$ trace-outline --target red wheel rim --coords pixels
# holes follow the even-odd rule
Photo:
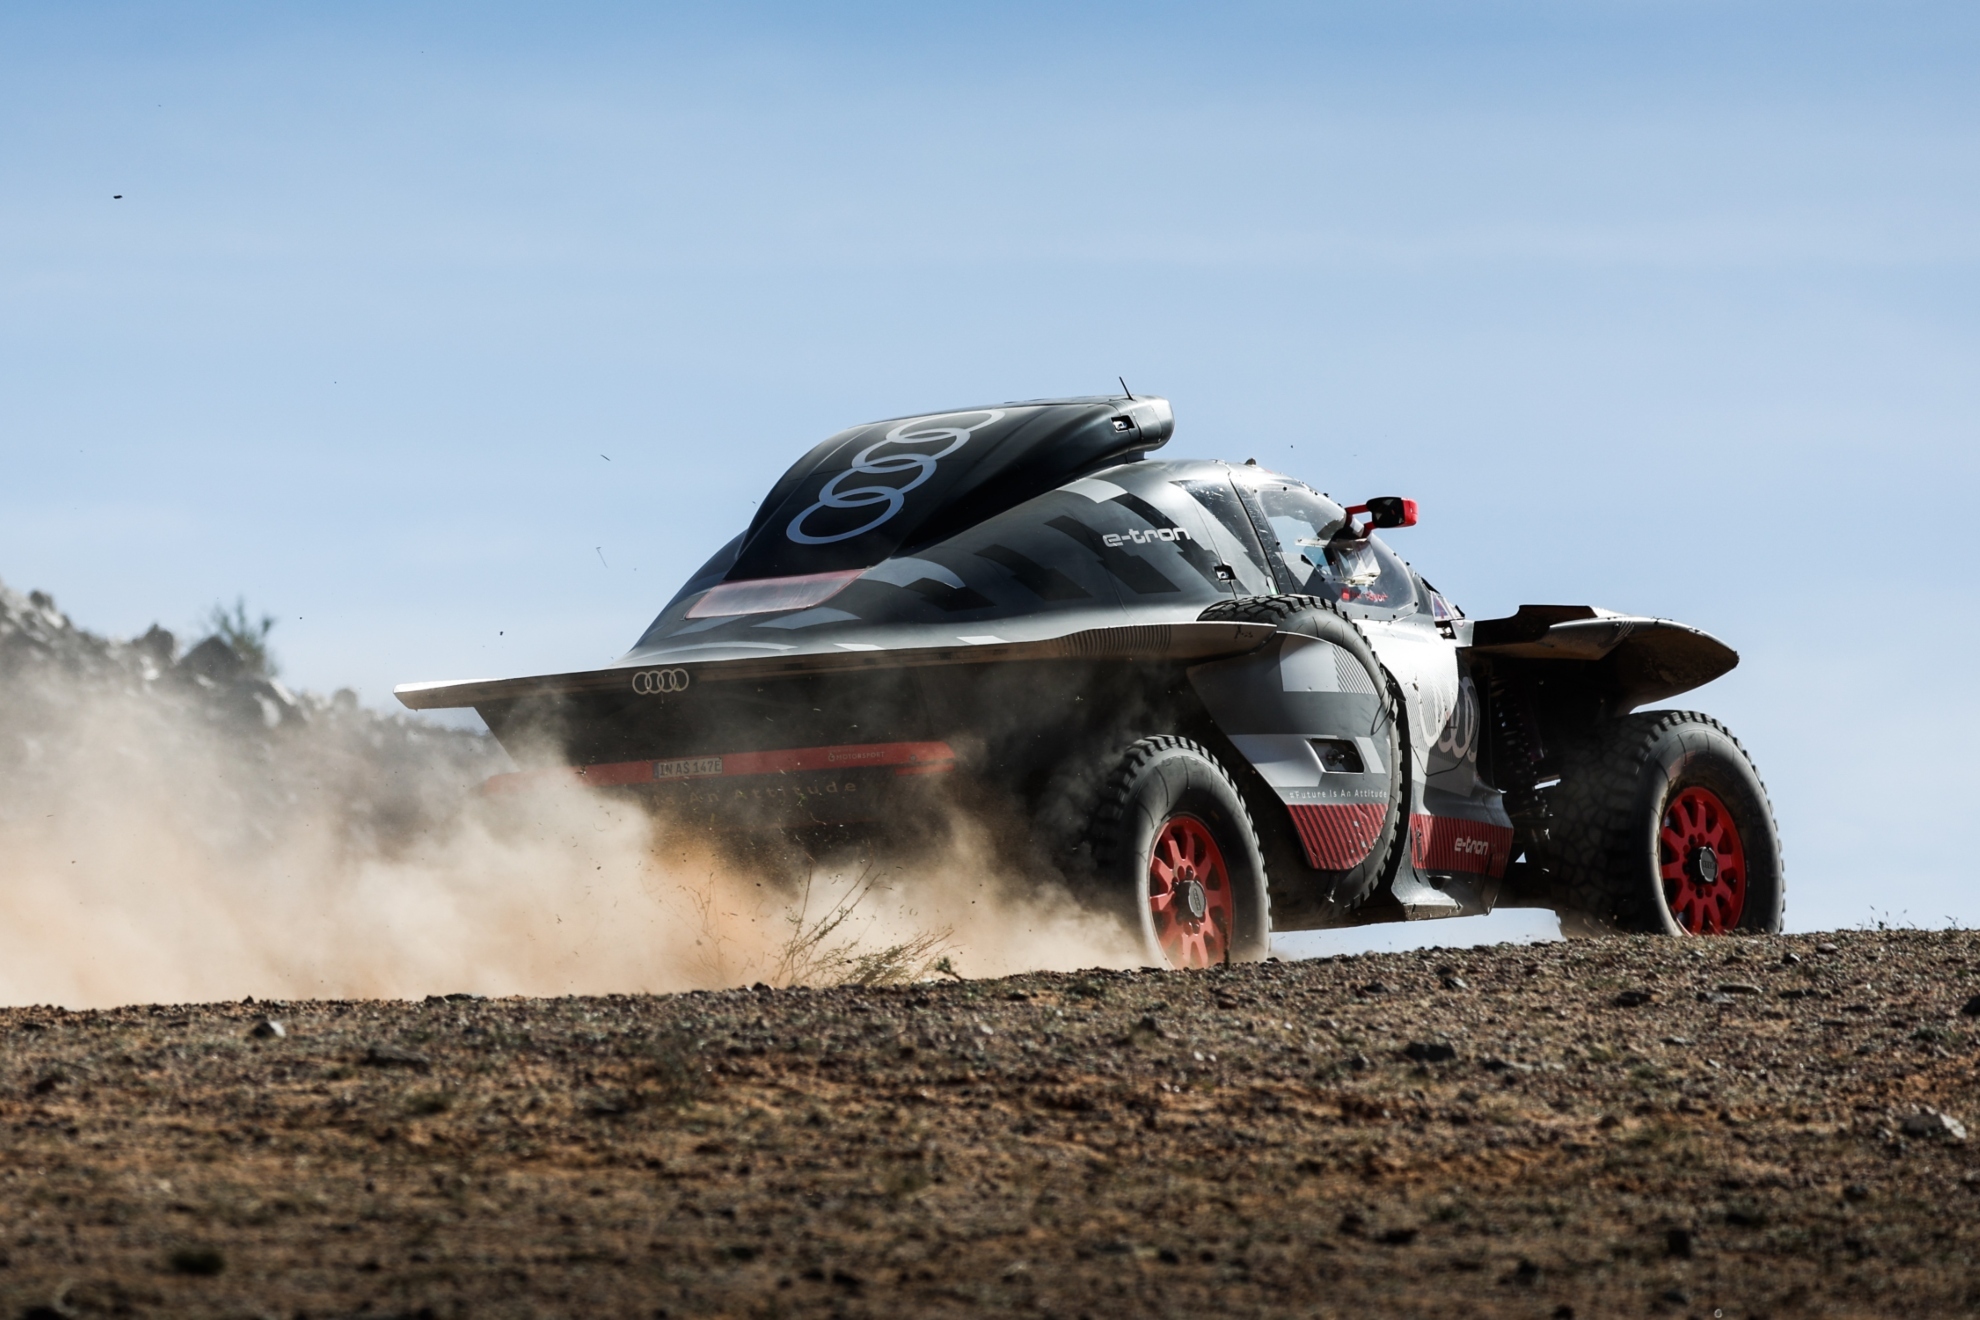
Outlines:
[[[1157,940],[1171,965],[1182,968],[1200,968],[1223,963],[1229,948],[1235,907],[1227,865],[1207,825],[1193,816],[1179,815],[1166,821],[1156,835],[1148,869],[1148,896]]]
[[[1661,876],[1668,907],[1677,924],[1687,933],[1695,935],[1720,934],[1737,927],[1743,913],[1747,882],[1743,845],[1733,818],[1721,799],[1707,788],[1685,787],[1668,805],[1659,831]]]

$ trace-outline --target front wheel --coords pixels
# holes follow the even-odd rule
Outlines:
[[[1780,846],[1769,799],[1749,756],[1725,728],[1704,715],[1686,712],[1650,712],[1617,719],[1567,756],[1561,784],[1553,791],[1547,841],[1537,849],[1566,933],[1613,931],[1681,935],[1778,932],[1781,928],[1785,881]]]
[[[1143,739],[1130,747],[1107,780],[1093,818],[1091,840],[1098,896],[1137,934],[1147,962],[1191,969],[1261,958],[1269,952],[1270,916],[1265,869],[1253,825],[1232,777],[1206,749],[1182,737],[1160,736]]]

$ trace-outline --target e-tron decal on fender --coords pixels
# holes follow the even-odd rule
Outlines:
[[[1188,541],[1193,539],[1186,529],[1178,527],[1145,530],[1134,530],[1124,533],[1109,533],[1102,536],[1102,542],[1109,547],[1118,547],[1128,543],[1139,544],[1162,542]]]
[[[691,679],[688,671],[680,668],[639,670],[632,675],[632,690],[639,695],[657,695],[684,692],[689,687]]]
[[[936,418],[973,416],[979,413],[940,414],[905,421],[854,456],[851,468],[834,475],[820,490],[817,501],[797,514],[787,526],[787,539],[802,545],[824,545],[852,539],[880,527],[902,511],[906,494],[932,478],[939,460],[956,452],[977,431],[1006,417],[1005,409],[988,409],[980,412],[983,419],[969,426],[930,425]],[[804,530],[807,522],[823,510],[861,509],[876,505],[885,506],[878,515],[851,529],[821,536]],[[911,471],[915,474],[902,486],[868,485],[841,490],[840,483],[853,476],[886,476]],[[931,453],[906,451],[874,457],[884,446],[928,443],[945,440],[943,447]]]
[[[1410,823],[1410,840],[1413,864],[1421,870],[1483,874],[1496,878],[1504,875],[1510,856],[1514,833],[1511,828],[1491,823],[1419,814],[1412,815]]]

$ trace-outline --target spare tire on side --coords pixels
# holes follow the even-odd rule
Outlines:
[[[1270,952],[1271,915],[1264,864],[1245,802],[1228,772],[1205,747],[1184,738],[1164,735],[1141,739],[1128,749],[1107,779],[1092,820],[1090,838],[1094,898],[1125,923],[1149,964],[1191,968],[1262,959]]]
[[[1245,758],[1239,777],[1249,800],[1266,862],[1278,929],[1305,929],[1332,925],[1359,909],[1400,864],[1406,847],[1409,785],[1405,706],[1360,627],[1334,605],[1317,597],[1297,594],[1233,599],[1209,606],[1198,617],[1204,622],[1270,623],[1282,633],[1327,644],[1294,661],[1289,649],[1310,644],[1281,639],[1251,656],[1199,666],[1191,679],[1232,750]],[[1338,749],[1356,760],[1347,773],[1324,773],[1325,793],[1276,787],[1273,743],[1288,739],[1294,746],[1276,754],[1290,756],[1340,735],[1356,746]],[[1306,684],[1296,673],[1323,654],[1330,657],[1333,693],[1300,693]]]
[[[1696,712],[1653,711],[1611,720],[1581,744],[1564,749],[1562,780],[1549,794],[1550,821],[1545,839],[1535,849],[1547,892],[1569,934],[1619,932],[1682,935],[1779,932],[1784,905],[1784,866],[1770,801],[1756,769],[1740,743],[1719,722]]]

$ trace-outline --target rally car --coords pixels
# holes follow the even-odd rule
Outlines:
[[[748,527],[697,570],[622,659],[603,669],[518,679],[405,684],[396,693],[411,708],[473,707],[524,768],[493,791],[557,780],[641,795],[674,819],[720,831],[880,831],[962,803],[1018,825],[1025,857],[1131,925],[1151,962],[1198,966],[1264,956],[1272,932],[1483,913],[1509,905],[1553,908],[1566,928],[1692,935],[1779,930],[1784,870],[1770,803],[1752,762],[1727,730],[1701,713],[1639,709],[1714,680],[1738,662],[1724,643],[1684,624],[1585,606],[1525,605],[1508,618],[1470,619],[1376,535],[1415,523],[1414,501],[1396,496],[1349,503],[1253,463],[1152,458],[1175,431],[1168,401],[1125,394],[1002,404],[880,421],[840,432],[804,455],[771,489]]]

